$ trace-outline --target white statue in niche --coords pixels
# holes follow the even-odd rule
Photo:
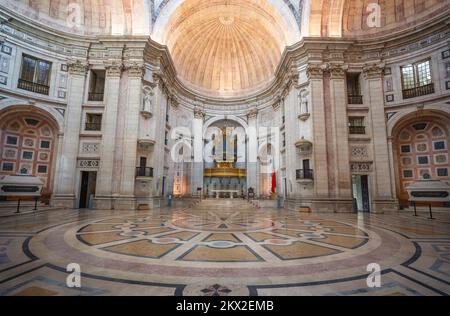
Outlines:
[[[309,106],[309,93],[307,90],[303,89],[304,90],[299,91],[298,97],[299,101],[299,108],[300,112],[299,119],[303,121],[305,121],[310,117]]]
[[[154,94],[152,88],[148,86],[144,86],[143,89],[143,95],[144,93],[143,102],[143,109],[141,109],[145,112],[150,113],[152,112],[153,101],[153,98]]]
[[[309,103],[308,94],[309,94],[307,90],[303,90],[299,92],[299,98],[300,110],[300,114],[309,114]]]

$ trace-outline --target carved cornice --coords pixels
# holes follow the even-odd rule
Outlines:
[[[272,105],[273,109],[276,110],[280,108],[282,102],[282,98],[281,95],[278,95],[275,99],[273,104]]]
[[[180,103],[177,97],[173,96],[171,98],[171,106],[174,108],[178,108],[180,104]]]
[[[382,78],[384,71],[385,65],[382,63],[378,64],[369,64],[363,67],[363,72],[365,77],[369,79],[378,78]]]
[[[86,62],[79,60],[78,60],[68,63],[68,69],[70,74],[73,75],[77,75],[84,76],[86,75],[89,68],[88,64]]]

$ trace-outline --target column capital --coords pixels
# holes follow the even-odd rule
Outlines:
[[[76,75],[85,76],[89,68],[89,66],[87,62],[77,59],[77,60],[69,62],[68,65],[68,69],[70,74],[72,75]]]
[[[144,64],[140,62],[134,61],[125,61],[124,64],[125,68],[128,72],[129,77],[140,78],[142,78],[144,74]]]
[[[259,112],[257,108],[250,110],[248,114],[247,115],[248,119],[251,119],[256,118]]]
[[[347,65],[339,64],[330,64],[329,68],[328,69],[331,75],[331,79],[344,79],[346,75],[346,71],[348,70],[348,66]]]
[[[324,71],[328,68],[328,64],[324,64],[320,63],[322,64],[308,64],[307,69],[307,73],[308,79],[323,79],[323,75]]]
[[[106,69],[106,73],[107,77],[120,77],[123,69],[123,64],[119,61],[105,61],[104,64]]]
[[[204,110],[202,110],[204,109],[198,106],[197,105],[194,109],[194,118],[197,119],[201,119],[203,120],[205,116],[206,115]]]
[[[373,64],[368,64],[363,67],[363,72],[365,77],[369,79],[374,78],[380,78],[382,77],[384,73],[385,65],[384,63],[380,63],[376,64],[377,63],[371,63]]]

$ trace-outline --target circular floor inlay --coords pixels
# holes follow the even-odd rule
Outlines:
[[[133,215],[118,215],[89,222],[67,224],[55,227],[36,235],[30,242],[30,251],[41,259],[46,260],[56,266],[64,267],[69,263],[76,262],[82,266],[84,273],[121,278],[142,276],[136,279],[153,282],[166,276],[172,280],[213,278],[210,288],[214,289],[214,284],[223,285],[221,278],[236,277],[259,283],[271,282],[272,278],[280,278],[287,283],[323,272],[325,276],[330,271],[357,269],[358,274],[364,275],[368,264],[375,261],[382,264],[384,259],[400,261],[398,236],[386,231],[373,228],[369,230],[357,225],[356,219],[343,221],[277,210],[227,211],[212,211],[194,210],[190,212],[175,211],[166,213],[140,212]]]

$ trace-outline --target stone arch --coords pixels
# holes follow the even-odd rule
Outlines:
[[[56,170],[56,163],[60,137],[63,123],[60,119],[56,119],[51,113],[33,105],[15,105],[11,104],[7,105],[3,104],[0,108],[0,174],[25,174],[35,176],[41,179],[44,183],[43,192],[42,191],[44,201],[48,202],[52,193]]]
[[[16,100],[10,100],[8,101],[0,102],[0,121],[4,120],[4,116],[11,113],[20,112],[35,112],[47,117],[51,120],[57,130],[59,134],[63,134],[65,124],[63,114],[54,108],[50,106],[43,104],[32,104],[28,102],[20,102]]]
[[[424,180],[435,180],[450,181],[450,113],[443,111],[429,109],[420,111],[409,109],[397,114],[388,125],[388,131],[389,137],[392,141],[392,154],[394,170],[396,182],[396,193],[401,205],[406,206],[408,203],[408,195],[405,189],[407,185],[415,181]]]
[[[393,137],[396,131],[403,122],[416,116],[420,116],[425,114],[431,116],[438,118],[442,118],[443,117],[450,121],[450,112],[442,106],[438,105],[434,105],[432,106],[428,106],[426,109],[417,111],[417,108],[411,107],[400,111],[396,113],[391,117],[387,123],[387,134],[388,138]]]
[[[246,133],[248,133],[248,126],[247,122],[243,119],[239,117],[232,115],[233,116],[225,115],[219,115],[212,118],[211,118],[205,122],[203,130],[203,134],[204,136],[208,128],[212,126],[213,124],[218,122],[224,120],[232,121],[237,123],[243,127]]]

